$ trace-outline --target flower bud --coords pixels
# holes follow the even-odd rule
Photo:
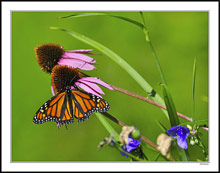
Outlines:
[[[190,144],[193,145],[195,145],[195,141],[194,140],[190,140]]]
[[[191,131],[193,129],[192,126],[188,125],[186,125],[189,130]]]
[[[131,132],[131,137],[135,139],[140,139],[141,134],[139,130],[137,129],[135,129],[135,130]]]
[[[199,143],[198,139],[195,139],[195,143],[198,144]]]

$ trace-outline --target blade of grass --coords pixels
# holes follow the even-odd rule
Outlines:
[[[175,106],[173,100],[169,91],[166,85],[165,84],[161,84],[163,88],[164,99],[167,109],[171,126],[172,127],[176,126],[180,124],[177,114]],[[181,159],[182,161],[186,161],[190,160],[189,154],[188,151],[184,150],[185,149],[180,149],[181,155]]]
[[[111,15],[103,13],[85,13],[81,14],[76,14],[65,16],[57,17],[61,19],[64,18],[68,18],[75,17],[73,18],[80,17],[95,16],[108,16],[118,18],[123,20],[134,24],[138,26],[142,29],[145,29],[145,26],[141,23],[136,21],[129,18],[123,17],[121,16]]]
[[[106,47],[99,43],[83,35],[76,32],[67,30],[62,28],[56,27],[50,27],[50,29],[56,30],[60,30],[65,32],[69,34],[75,38],[95,48],[100,51],[104,54],[106,55],[121,67],[140,85],[147,93],[149,93],[151,92],[153,88],[149,85],[147,81],[145,81],[143,77],[135,70],[124,60],[118,55]],[[152,99],[162,105],[164,105],[164,101],[163,100],[159,95],[160,94],[156,94]],[[164,113],[169,120],[169,118],[166,110],[161,109]]]
[[[193,111],[193,116],[196,121],[195,107],[195,98],[194,100],[195,96],[195,87],[196,73],[196,57],[194,60],[193,70],[193,74],[192,87],[192,97]]]
[[[169,91],[166,85],[165,84],[161,84],[163,88],[163,91],[164,99],[168,113],[171,126],[172,127],[176,126],[180,124],[177,114],[175,106],[173,100]]]
[[[151,40],[150,39],[149,32],[146,26],[146,25],[143,14],[144,13],[140,12],[144,25],[145,30],[144,31],[144,32],[146,36],[146,40],[149,44],[152,50],[152,54],[157,66],[159,72],[162,80],[164,84],[165,84],[167,85],[164,74],[163,75],[162,69],[159,62],[156,52],[154,48]]]
[[[163,131],[165,133],[167,133],[167,130],[165,126],[158,120],[156,121]]]
[[[117,142],[119,142],[120,141],[119,136],[119,135],[115,130],[108,122],[109,121],[106,121],[104,117],[99,113],[95,113],[97,117],[99,120],[110,134],[114,137]]]
[[[181,148],[180,150],[181,154],[181,160],[184,161],[190,161],[191,160],[189,154],[188,150],[185,150]]]
[[[111,15],[103,13],[89,13],[77,14],[71,15],[60,17],[58,18],[62,18],[79,17],[96,16],[109,16],[121,19],[130,23],[134,24],[142,29],[143,33],[144,31],[146,41],[149,43],[152,50],[152,55],[155,61],[159,72],[162,80],[165,85],[166,83],[166,81],[161,67],[155,51],[149,36],[149,32],[146,26],[142,12],[139,13],[141,14],[144,24],[144,25],[141,23],[136,21],[129,18],[123,17],[121,16]]]
[[[155,158],[154,161],[157,161],[161,155],[161,153],[158,153]]]

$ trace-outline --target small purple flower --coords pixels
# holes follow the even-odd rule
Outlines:
[[[186,139],[190,132],[191,131],[187,128],[183,126],[175,126],[167,130],[168,135],[169,135],[173,138],[177,138],[177,144],[182,148],[186,150],[188,148],[188,144]]]
[[[137,148],[140,144],[141,142],[132,138],[128,137],[128,144],[127,144],[122,147],[122,151],[123,150],[129,153],[133,150]],[[124,156],[129,157],[127,155],[122,152],[121,151],[121,155]]]

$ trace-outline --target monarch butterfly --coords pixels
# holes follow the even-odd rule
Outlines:
[[[110,108],[109,104],[106,101],[101,98],[97,96],[78,89],[79,88],[71,89],[68,85],[65,90],[52,97],[52,98],[43,104],[36,113],[33,119],[33,122],[37,124],[41,124],[48,121],[53,121],[60,125],[66,125],[74,122],[73,116],[74,117],[79,120],[77,121],[79,122],[87,120],[92,113],[97,112],[105,112],[109,110]]]

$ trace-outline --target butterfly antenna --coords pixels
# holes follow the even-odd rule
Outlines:
[[[71,79],[70,83],[71,85],[71,83],[76,77],[76,75]]]

